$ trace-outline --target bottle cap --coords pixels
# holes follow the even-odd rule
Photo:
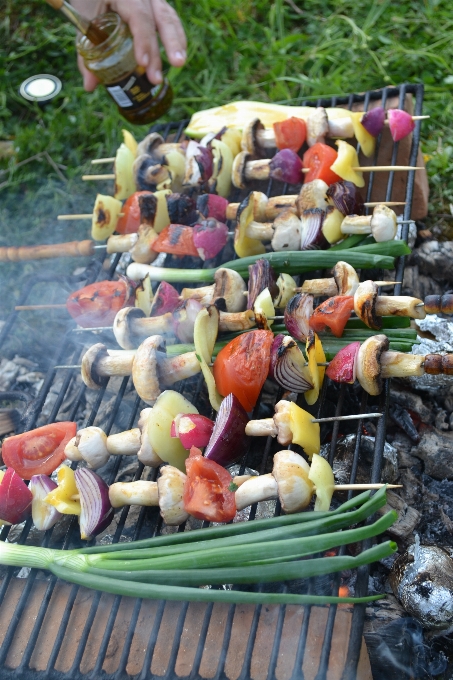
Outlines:
[[[19,91],[22,97],[30,101],[41,102],[45,102],[49,101],[59,94],[62,88],[62,83],[57,77],[47,74],[39,74],[28,78],[21,84]]]

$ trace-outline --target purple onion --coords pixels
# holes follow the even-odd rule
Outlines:
[[[277,277],[274,270],[268,260],[260,258],[253,265],[249,265],[248,294],[247,309],[253,309],[254,304],[259,294],[264,290],[268,288],[273,300],[280,292],[276,283]]]
[[[313,313],[313,296],[303,293],[296,293],[289,301],[285,309],[284,316],[284,323],[290,335],[300,341],[305,342],[308,336],[310,330],[309,325],[309,320]]]
[[[8,467],[0,482],[0,519],[10,524],[19,524],[25,521],[31,515],[32,495],[26,484],[13,468]]]
[[[195,299],[190,298],[182,303],[174,313],[174,331],[181,343],[193,343],[194,339],[194,326],[196,317],[203,307],[201,303]]]
[[[379,135],[383,128],[385,120],[385,110],[381,107],[376,107],[367,112],[365,112],[361,120],[362,126],[366,129],[368,133],[374,137],[376,137]]]
[[[173,312],[180,304],[180,297],[178,291],[170,284],[162,280],[157,289],[151,306],[150,316],[158,316],[168,312]]]
[[[80,468],[75,471],[75,482],[80,496],[81,512],[79,519],[81,538],[85,540],[89,540],[103,531],[111,522],[113,518],[114,511],[109,499],[109,488],[105,481],[93,471],[86,468]]]
[[[220,222],[225,223],[227,218],[226,215],[226,210],[229,204],[228,200],[220,196],[213,194],[203,194],[198,196],[196,206],[200,214],[206,219],[212,217]]]
[[[274,156],[270,162],[270,175],[272,179],[274,179],[291,184],[297,184],[302,183],[304,178],[302,172],[303,166],[302,161],[298,155],[293,151],[289,149],[283,149]]]
[[[326,196],[337,210],[338,209],[343,215],[360,215],[364,214],[364,207],[363,200],[356,186],[352,182],[346,181],[339,181],[329,186],[326,192]]]
[[[227,466],[235,462],[244,455],[248,447],[249,438],[245,435],[245,427],[249,420],[246,412],[236,396],[230,393],[222,402],[218,412],[211,438],[205,451],[204,457],[214,461],[223,466]]]
[[[228,227],[224,224],[214,218],[209,218],[197,224],[193,227],[193,242],[201,259],[206,260],[213,258],[221,251],[226,244],[228,239]]]
[[[35,527],[39,530],[45,531],[51,528],[62,516],[62,515],[56,508],[45,501],[46,496],[52,491],[57,488],[57,485],[49,476],[42,474],[32,476],[28,487],[33,497],[32,504],[32,517]]]
[[[404,110],[396,109],[391,109],[387,112],[390,132],[394,142],[398,142],[412,132],[415,127],[415,123],[411,115]]]
[[[294,339],[292,337],[279,334],[275,338],[271,347],[271,351],[270,374],[280,386],[287,390],[298,393],[303,393],[313,388],[305,358]]]
[[[318,208],[304,210],[300,218],[301,224],[301,241],[300,250],[323,249],[327,248],[329,245],[323,234],[322,228],[326,215],[326,211]]]

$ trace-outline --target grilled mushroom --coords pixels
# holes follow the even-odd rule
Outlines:
[[[138,394],[146,404],[153,404],[161,392],[158,373],[158,364],[159,358],[165,354],[165,342],[161,336],[155,335],[149,337],[141,344],[137,350],[132,363],[132,377],[135,388]]]
[[[247,153],[252,155],[255,158],[265,158],[265,150],[258,133],[265,130],[264,126],[258,118],[256,118],[244,126],[241,144],[242,150]],[[275,137],[274,139],[274,147],[275,145]]]
[[[134,352],[109,350],[101,343],[97,343],[88,349],[82,358],[81,375],[83,381],[90,389],[98,389],[104,385],[108,376],[125,376],[130,375],[131,371]]]
[[[172,178],[168,167],[156,162],[151,156],[142,154],[135,159],[133,166],[133,172],[136,185],[138,190],[147,190],[152,191],[156,190],[161,183]]]
[[[160,513],[165,523],[170,526],[178,526],[187,520],[189,515],[185,510],[183,501],[184,487],[186,476],[183,472],[172,466],[168,465],[161,468],[161,475],[157,481],[158,489]]]
[[[331,278],[305,280],[301,289],[303,293],[310,294],[316,296],[321,295],[329,297],[338,295],[345,296],[354,295],[360,282],[357,273],[353,267],[344,261],[339,261],[332,270],[333,277]]]
[[[126,307],[119,310],[113,322],[113,331],[118,344],[124,349],[134,349],[144,340],[150,336],[158,334],[172,333],[173,329],[173,313],[168,313],[153,317],[147,317],[143,311],[137,307]]]
[[[114,508],[118,508],[131,505],[150,506],[158,506],[159,502],[158,497],[158,488],[156,482],[141,480],[137,480],[132,482],[116,482],[109,486],[109,499],[111,504]]]
[[[379,205],[374,208],[372,216],[346,216],[343,220],[341,226],[341,232],[344,234],[367,234],[371,233],[377,242],[392,240],[395,238],[397,231],[397,221],[395,212],[384,205]]]
[[[271,243],[274,251],[295,250],[300,250],[302,226],[300,219],[294,214],[292,210],[288,209],[279,214],[274,221],[274,232]]]
[[[247,289],[245,282],[239,274],[233,270],[226,268],[219,268],[214,275],[215,284],[208,286],[192,289],[188,288],[184,288],[181,293],[181,297],[184,299],[194,298],[203,304],[212,304],[221,299],[225,299],[226,310],[229,312],[239,312],[245,310],[246,302],[244,293]]]
[[[378,287],[373,281],[369,280],[359,284],[354,294],[354,310],[358,317],[370,328],[378,330],[382,325],[382,321],[381,317],[377,316],[376,307],[376,302],[378,295]]]
[[[381,355],[388,350],[389,341],[386,335],[377,335],[369,338],[362,343],[357,356],[357,378],[360,384],[367,393],[374,396],[380,394],[383,388],[383,379],[381,375]]]
[[[372,281],[366,281],[359,284],[354,294],[354,310],[358,317],[369,327],[375,329],[381,328],[381,316],[409,316],[416,319],[423,319],[426,315],[422,300],[409,296],[378,296],[378,287],[376,283]]]
[[[306,122],[307,136],[306,138],[308,146],[312,146],[317,142],[325,143],[325,138],[329,133],[329,122],[324,107],[317,107],[307,118]]]

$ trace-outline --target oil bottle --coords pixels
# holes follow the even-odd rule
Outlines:
[[[77,50],[82,57],[86,66],[106,88],[109,94],[115,102],[121,115],[132,124],[145,124],[153,122],[167,111],[172,103],[173,93],[171,86],[166,78],[158,85],[151,84],[147,77],[145,68],[137,65],[134,55],[133,39],[127,24],[115,12],[108,12],[96,17],[91,21],[81,15],[65,0],[45,0],[53,7],[62,11],[65,15],[78,29],[80,33],[77,38]]]

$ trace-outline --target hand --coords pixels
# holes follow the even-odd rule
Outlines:
[[[169,61],[173,66],[180,67],[185,64],[187,43],[185,33],[180,20],[175,10],[164,0],[109,0],[100,0],[97,4],[90,0],[73,0],[72,4],[79,12],[89,18],[110,10],[117,12],[124,21],[128,24],[134,39],[134,51],[137,64],[146,68],[148,79],[155,84],[162,82],[162,70],[157,33],[166,51]],[[86,91],[93,91],[98,84],[98,80],[84,65],[82,58],[78,55],[78,65],[83,77],[84,87]]]

